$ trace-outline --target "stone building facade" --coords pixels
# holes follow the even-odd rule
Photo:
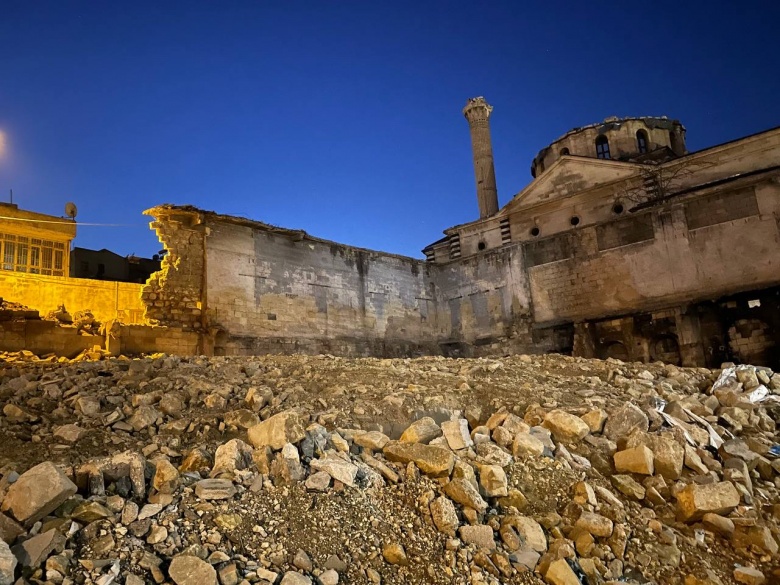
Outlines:
[[[476,97],[463,108],[472,136],[479,219],[444,230],[445,237],[425,248],[425,261],[346,246],[313,237],[303,232],[187,207],[164,205],[147,211],[168,253],[160,273],[153,275],[143,292],[149,320],[201,333],[203,351],[227,354],[306,351],[354,355],[410,355],[415,354],[478,355],[553,351],[636,360],[661,360],[689,365],[715,365],[726,359],[778,365],[780,342],[780,127],[689,154],[683,125],[663,118],[616,118],[573,130],[543,149],[531,164],[533,180],[502,208],[498,207],[488,120],[493,107]]]

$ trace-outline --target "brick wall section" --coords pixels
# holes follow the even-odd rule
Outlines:
[[[596,229],[598,248],[601,251],[654,239],[654,232],[652,216],[649,212],[638,216],[633,216],[597,226]]]
[[[150,224],[167,251],[167,255],[163,259],[160,271],[153,274],[144,286],[141,295],[146,308],[145,318],[152,324],[182,328],[186,330],[201,330],[201,310],[203,299],[204,259],[204,229],[201,223],[200,213],[166,209],[162,207],[147,211],[146,214],[155,216],[156,220]]]
[[[742,218],[758,215],[759,211],[757,200],[753,188],[749,188],[730,193],[719,193],[693,200],[685,205],[685,213],[689,229],[696,229]]]

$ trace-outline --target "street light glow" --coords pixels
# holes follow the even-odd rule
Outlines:
[[[0,158],[4,157],[6,150],[7,142],[6,135],[1,129],[0,132]]]

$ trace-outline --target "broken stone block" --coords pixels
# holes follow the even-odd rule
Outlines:
[[[68,498],[76,493],[77,488],[60,469],[51,462],[47,461],[39,464],[22,474],[16,482],[10,486],[0,508],[1,512],[8,512],[18,521],[24,524],[30,525],[53,511]]]
[[[449,446],[452,450],[457,451],[473,446],[473,442],[469,434],[468,423],[466,419],[457,419],[459,420],[446,421],[441,424],[441,430]]]
[[[224,414],[223,419],[226,425],[243,429],[248,429],[260,423],[260,420],[257,414],[246,409],[239,409]]]
[[[458,532],[461,539],[465,544],[472,544],[476,546],[480,549],[495,550],[496,544],[493,535],[493,529],[489,526],[480,524],[472,526],[461,526]]]
[[[302,467],[298,450],[292,443],[287,443],[283,447],[280,453],[277,454],[271,465],[270,474],[273,479],[275,485],[285,485],[300,481],[305,478],[305,471]]]
[[[545,580],[551,585],[581,585],[580,579],[572,569],[565,558],[561,558],[551,563],[545,574]]]
[[[512,452],[515,458],[521,459],[531,457],[538,457],[544,454],[544,444],[535,436],[529,433],[524,432],[516,433],[512,447]]]
[[[455,458],[452,452],[447,449],[415,442],[391,442],[384,448],[383,452],[388,461],[406,463],[413,462],[424,473],[432,477],[448,477],[455,463]]]
[[[486,497],[502,497],[508,495],[508,482],[506,474],[502,467],[495,465],[485,465],[480,467],[479,478],[481,487]]]
[[[212,477],[217,477],[223,474],[232,475],[235,471],[245,469],[251,466],[253,459],[253,450],[250,445],[239,439],[233,439],[217,448],[214,455],[214,465],[210,475]]]
[[[152,485],[159,493],[168,494],[173,494],[176,490],[179,484],[179,473],[175,466],[167,459],[161,458],[152,462],[155,466],[155,471],[152,480]]]
[[[462,478],[455,478],[446,484],[441,490],[453,500],[463,506],[471,508],[480,513],[486,512],[488,506],[487,502],[483,499],[473,484],[467,480]]]
[[[171,562],[168,573],[171,579],[178,585],[217,585],[217,574],[215,569],[208,563],[195,556],[185,555],[177,555]]]
[[[591,433],[601,433],[608,417],[606,412],[602,409],[597,409],[588,412],[581,417],[584,422],[588,425]]]
[[[14,575],[16,566],[18,561],[10,549],[7,543],[0,541],[0,585],[12,585],[14,582]]]
[[[581,439],[588,435],[590,428],[581,418],[561,410],[553,410],[546,414],[542,427],[549,429],[557,440],[566,443],[572,443]]]
[[[56,429],[53,435],[55,438],[60,440],[65,443],[75,443],[86,434],[86,430],[81,428],[75,424],[67,424],[61,426]]]
[[[434,524],[438,530],[444,534],[451,536],[455,536],[456,531],[459,525],[459,522],[456,510],[451,500],[444,496],[440,496],[430,503],[430,511]]]
[[[740,504],[740,495],[731,482],[725,481],[719,483],[703,485],[692,483],[677,493],[677,517],[684,522],[690,522],[699,520],[707,513],[713,513],[721,515],[727,514]]]
[[[368,432],[356,433],[353,438],[354,443],[366,449],[373,451],[382,451],[390,440],[385,434],[378,431],[372,431]]]
[[[10,545],[16,540],[16,538],[25,532],[24,527],[19,524],[4,514],[0,514],[0,539]]]
[[[753,546],[767,554],[774,556],[778,554],[778,544],[775,540],[769,528],[765,526],[741,526],[736,528],[732,536],[732,542],[735,547],[746,548]]]
[[[736,582],[746,585],[764,585],[766,582],[766,578],[762,572],[752,567],[738,567],[734,569],[733,576]]]
[[[575,523],[575,526],[584,530],[588,533],[596,537],[607,538],[612,535],[614,526],[611,520],[599,514],[588,512],[583,512]]]
[[[705,513],[702,518],[702,523],[705,527],[713,532],[722,536],[729,537],[734,533],[735,527],[734,522],[729,518],[713,513]]]
[[[194,489],[197,497],[202,499],[209,500],[229,499],[236,494],[236,489],[231,481],[224,479],[204,479],[195,483]]]
[[[300,573],[293,571],[287,571],[284,575],[279,585],[312,585],[312,580],[308,577]]]
[[[654,470],[653,459],[653,452],[643,444],[638,447],[628,449],[615,453],[614,457],[615,469],[619,472],[627,472],[645,475],[653,475]]]
[[[403,443],[419,443],[426,444],[438,437],[442,436],[442,430],[431,417],[424,417],[414,422],[404,431],[399,440]]]
[[[647,432],[649,425],[649,421],[647,415],[638,407],[632,403],[628,403],[610,415],[604,427],[603,434],[609,439],[616,442],[623,438],[625,438],[634,431]]]
[[[94,501],[84,501],[74,508],[71,514],[71,518],[79,522],[87,524],[99,520],[113,517],[113,513],[107,508],[98,502]]]
[[[395,543],[390,543],[384,546],[382,552],[384,559],[389,563],[393,565],[406,566],[410,563],[403,546],[397,542]]]
[[[271,417],[248,430],[249,441],[256,449],[267,445],[276,451],[280,450],[288,443],[296,444],[306,437],[305,422],[301,415],[294,411],[285,411]]]
[[[325,457],[312,460],[310,464],[312,469],[327,472],[332,478],[341,482],[348,487],[354,487],[356,478],[358,471],[358,467],[350,461],[348,461],[336,455],[329,454]]]
[[[646,493],[646,489],[629,475],[615,474],[610,478],[613,485],[616,489],[625,495],[636,500],[644,500]]]
[[[33,569],[39,567],[46,559],[50,554],[62,552],[65,545],[65,537],[57,531],[53,529],[37,535],[13,547],[12,551],[21,565]]]
[[[522,544],[540,553],[547,551],[547,540],[542,527],[537,521],[527,516],[515,515],[508,515],[503,518],[501,527],[503,539],[503,532],[510,529],[517,533]]]

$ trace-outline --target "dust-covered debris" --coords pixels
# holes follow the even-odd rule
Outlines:
[[[684,584],[771,583],[779,580],[780,465],[777,427],[780,378],[765,368],[729,367],[717,371],[550,356],[465,360],[438,358],[379,360],[330,357],[182,358],[39,360],[13,354],[0,372],[0,430],[6,442],[0,456],[0,582],[99,583],[337,584],[342,583],[568,584],[633,583]]]

